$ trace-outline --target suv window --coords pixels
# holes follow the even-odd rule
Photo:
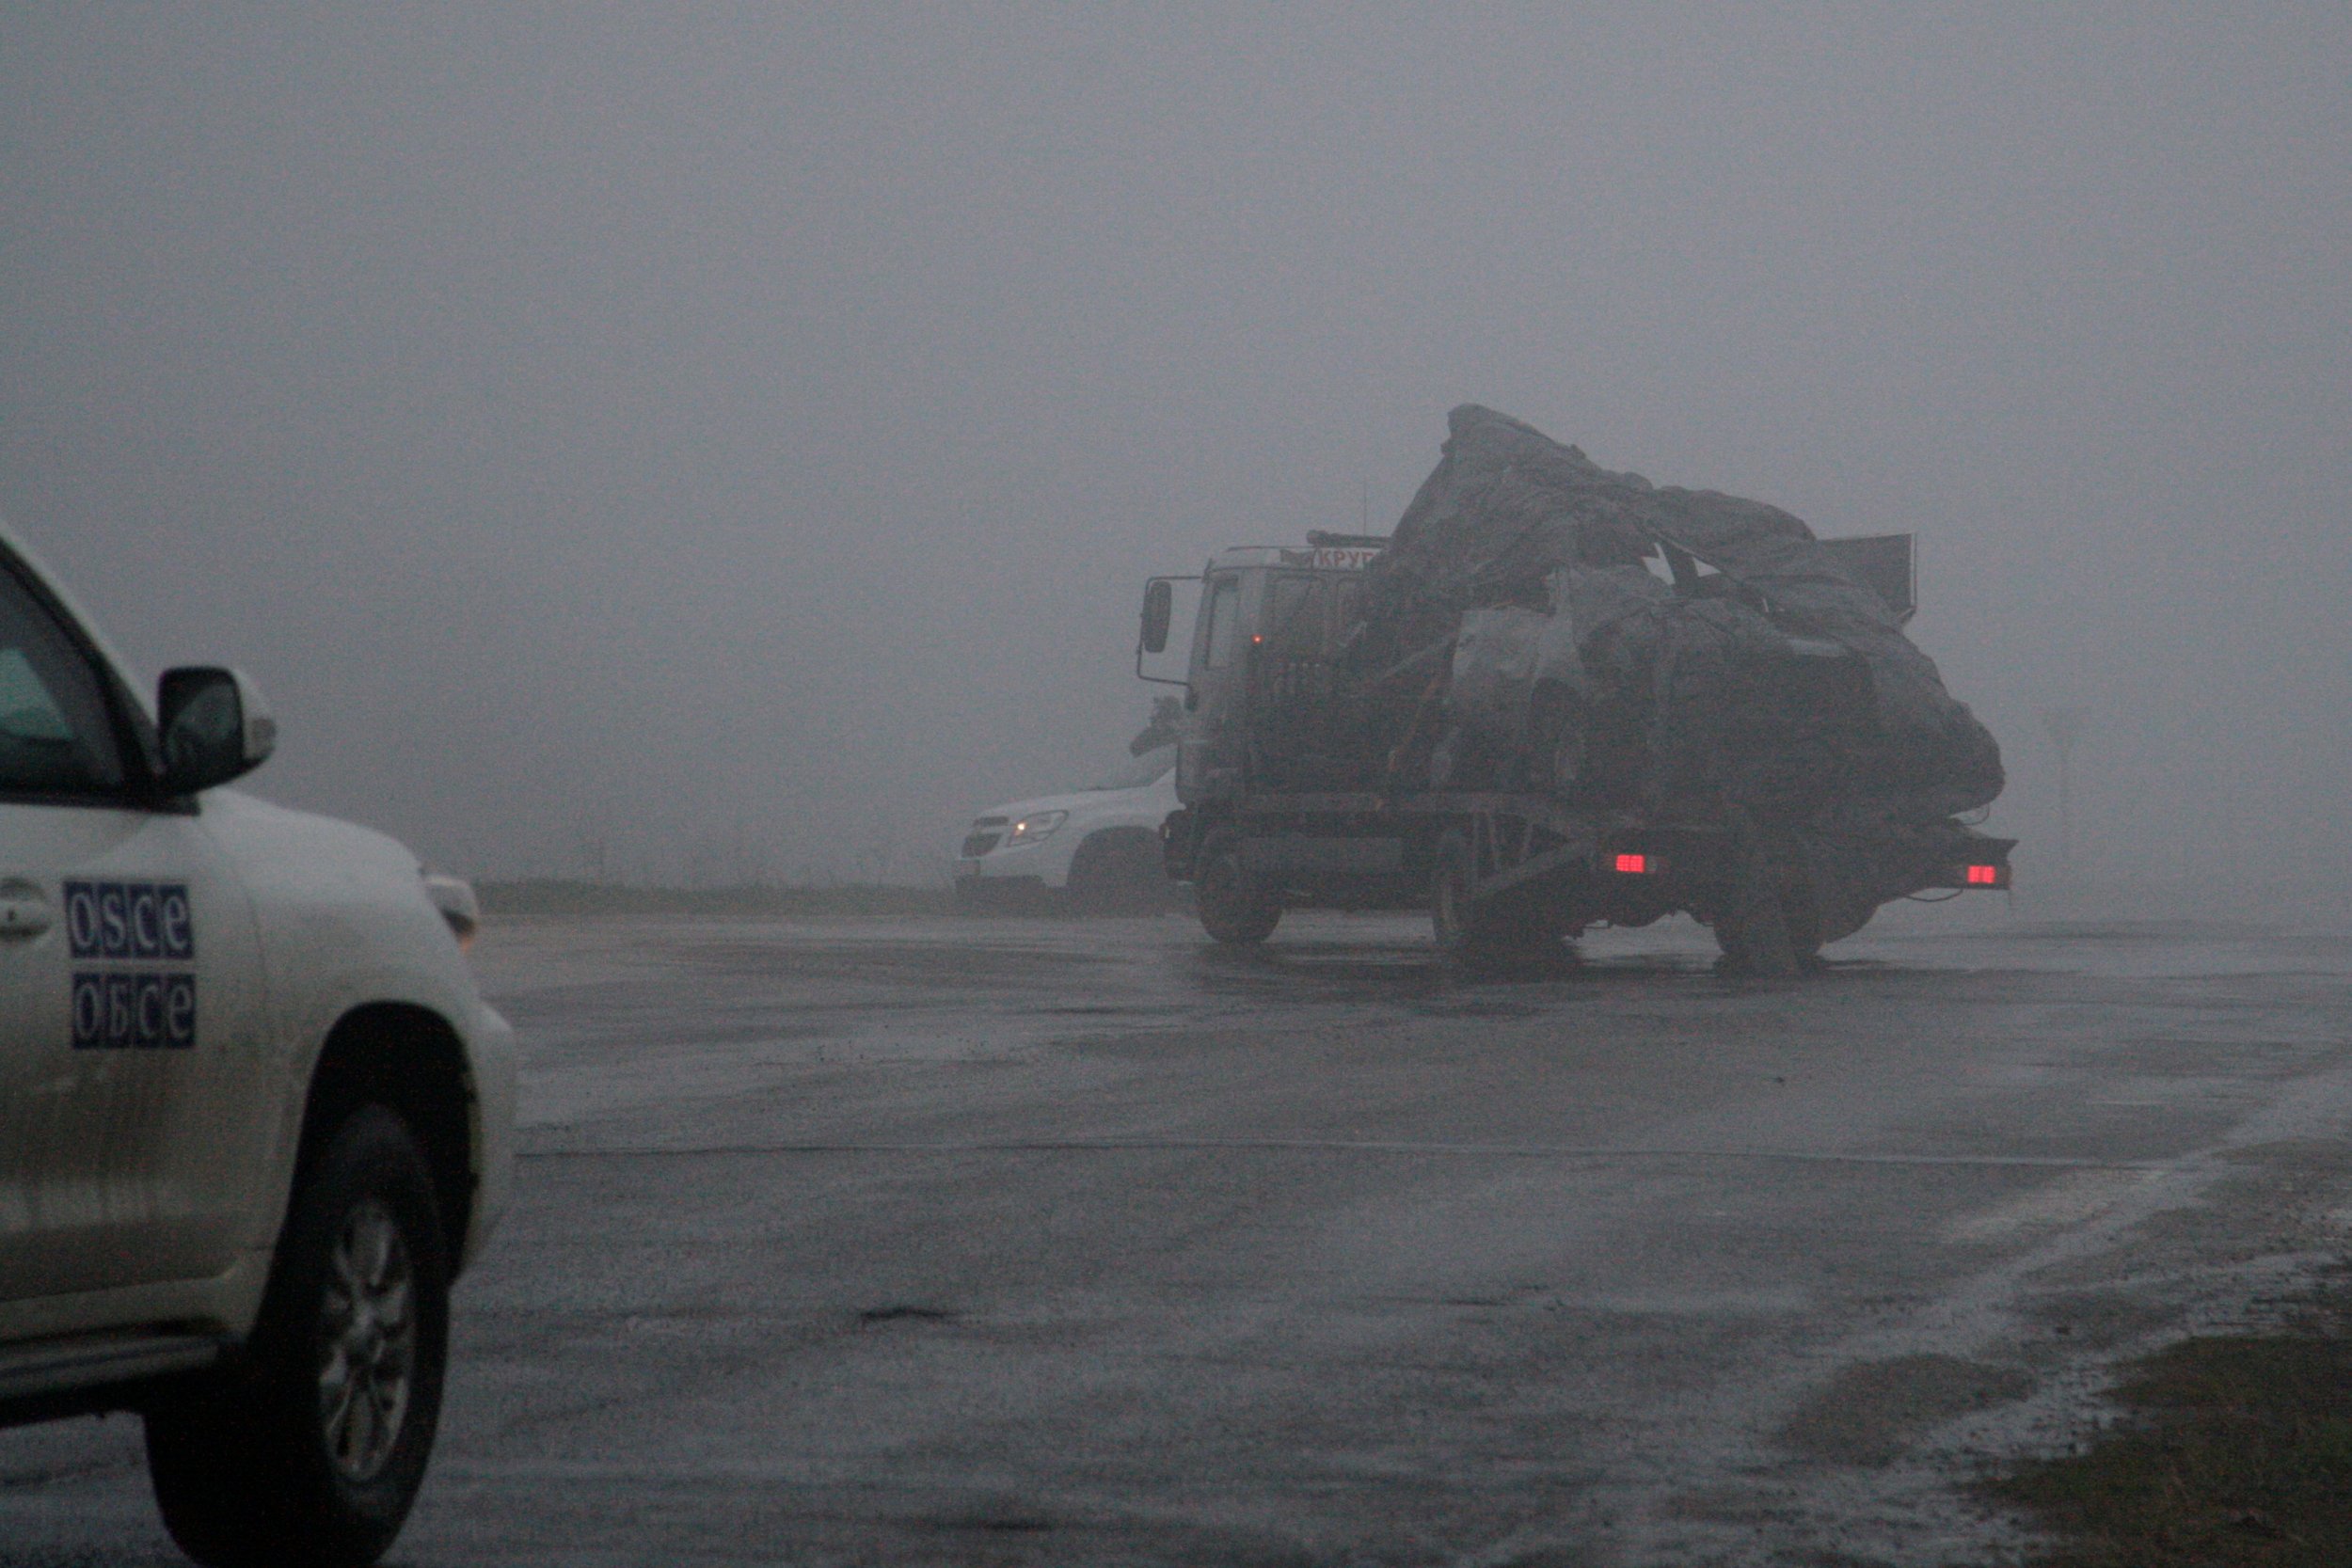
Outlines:
[[[125,784],[122,762],[98,673],[62,627],[5,562],[0,562],[0,794],[51,796],[112,795]]]

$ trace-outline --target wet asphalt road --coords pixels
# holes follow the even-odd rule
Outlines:
[[[1293,916],[1262,958],[1216,952],[1186,920],[564,921],[496,929],[477,958],[526,1051],[520,1203],[458,1301],[451,1402],[432,1480],[392,1561],[410,1563],[1485,1564],[1915,1563],[1998,1561],[2019,1538],[1956,1486],[1992,1456],[2062,1443],[2092,1417],[2106,1368],[2168,1335],[2248,1317],[2341,1252],[2352,1212],[2352,946],[2338,924],[2031,923],[1993,901],[1897,913],[1834,950],[1831,972],[1795,984],[1722,981],[1694,927],[1594,935],[1578,967],[1461,981],[1433,967],[1417,920]],[[171,1562],[138,1469],[136,1423],[119,1418],[0,1434],[0,1568]]]

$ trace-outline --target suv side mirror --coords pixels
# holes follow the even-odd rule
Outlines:
[[[261,765],[273,752],[278,728],[257,689],[239,672],[213,667],[178,667],[165,673],[159,684],[157,710],[165,766],[162,787],[172,796],[191,794],[232,780]]]
[[[1142,609],[1140,641],[1143,652],[1158,654],[1167,647],[1172,614],[1172,582],[1167,579],[1153,579],[1148,584]]]

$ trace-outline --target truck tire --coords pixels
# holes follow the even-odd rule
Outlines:
[[[1752,852],[1740,855],[1711,924],[1722,957],[1721,967],[1727,973],[1782,978],[1798,973],[1811,954],[1799,951],[1800,935],[1793,930],[1779,879],[1765,857]],[[1817,937],[1811,947],[1817,953],[1820,943]]]
[[[1808,970],[1823,967],[1818,956],[1829,936],[1818,895],[1809,878],[1792,875],[1781,885],[1779,904],[1796,967]]]
[[[1064,897],[1071,912],[1092,915],[1151,912],[1166,904],[1168,882],[1156,841],[1141,829],[1113,830],[1096,833],[1084,841],[1073,855]]]
[[[1479,962],[1495,958],[1517,947],[1533,950],[1545,945],[1542,933],[1517,930],[1493,902],[1474,899],[1476,863],[1469,840],[1458,832],[1448,831],[1438,841],[1433,863],[1431,902],[1433,934],[1440,957],[1451,962]]]
[[[1194,884],[1197,911],[1204,931],[1222,945],[1246,946],[1263,942],[1272,934],[1281,916],[1281,905],[1253,879],[1241,855],[1242,838],[1230,830],[1216,830],[1201,846],[1197,861]]]
[[[163,1521],[184,1553],[212,1568],[364,1568],[387,1551],[404,1523],[426,1468],[441,1400],[447,1344],[449,1261],[428,1167],[407,1126],[388,1109],[370,1104],[350,1115],[299,1176],[259,1321],[242,1355],[155,1402],[144,1416],[149,1466]]]

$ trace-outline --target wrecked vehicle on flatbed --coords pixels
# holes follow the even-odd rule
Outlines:
[[[1638,926],[1684,911],[1711,927],[1730,968],[1789,973],[1891,900],[1935,888],[2006,888],[2011,842],[1977,832],[1959,818],[1992,802],[2004,782],[1997,744],[1901,631],[1913,607],[1909,537],[1821,541],[1789,513],[1725,495],[1651,486],[1490,409],[1454,409],[1441,460],[1389,538],[1311,534],[1307,548],[1230,548],[1205,568],[1187,674],[1174,813],[1162,829],[1167,870],[1192,883],[1204,928],[1228,944],[1264,941],[1287,907],[1429,908],[1439,946],[1452,957],[1547,949],[1594,925]],[[1167,647],[1175,580],[1148,584],[1137,659]]]

